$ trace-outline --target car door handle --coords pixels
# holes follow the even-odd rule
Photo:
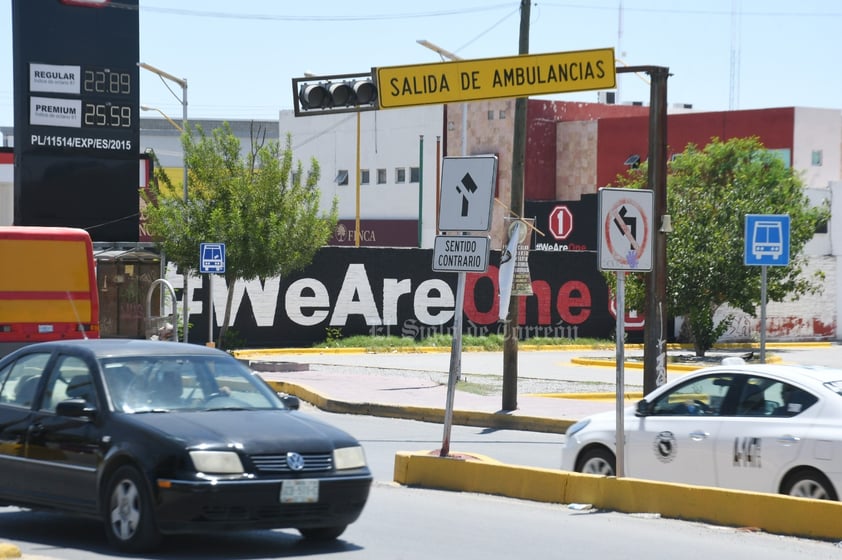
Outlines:
[[[799,443],[801,438],[797,436],[787,434],[776,439],[778,442],[784,445],[793,445]]]
[[[29,437],[39,437],[44,433],[45,429],[43,424],[37,423],[29,426],[28,433]]]
[[[701,431],[694,431],[689,434],[691,440],[696,441],[701,441],[708,438],[711,435],[707,432]]]

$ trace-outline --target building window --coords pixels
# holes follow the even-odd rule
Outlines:
[[[405,183],[406,181],[406,169],[402,167],[397,167],[399,168],[395,168],[395,182],[398,183]]]
[[[501,120],[506,118],[506,111],[504,110],[500,110],[498,114],[498,119],[500,119]]]
[[[489,120],[493,120],[494,118],[494,111],[492,110],[488,110],[487,113],[487,119]]]
[[[349,175],[348,170],[339,170],[335,180],[338,185],[343,186],[347,186],[349,182]]]
[[[420,181],[420,168],[418,167],[410,167],[410,177],[409,182],[412,183],[419,183]]]
[[[387,170],[385,169],[377,169],[377,184],[386,184],[387,180]]]
[[[361,169],[360,172],[360,177],[361,175],[360,181],[362,185],[366,185],[370,183],[370,173],[368,169]]]
[[[812,166],[822,166],[823,154],[823,150],[813,150],[812,153],[811,160]]]

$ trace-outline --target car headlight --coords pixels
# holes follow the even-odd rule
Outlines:
[[[571,425],[566,432],[566,436],[570,437],[574,435],[589,425],[591,419],[583,419]]]
[[[336,469],[339,470],[366,467],[366,461],[363,449],[359,446],[334,449],[334,464]]]
[[[197,471],[208,474],[242,474],[244,470],[238,454],[230,451],[221,451],[195,450],[189,452],[190,457]]]

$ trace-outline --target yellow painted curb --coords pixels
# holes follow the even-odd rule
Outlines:
[[[571,363],[586,366],[616,367],[616,359],[612,358],[571,358]],[[695,364],[667,363],[667,372],[690,372],[720,364]],[[634,362],[626,361],[624,364],[624,369],[630,369],[641,370],[645,368],[643,362]],[[782,359],[777,356],[766,356],[766,363],[781,363]]]
[[[0,558],[22,558],[22,553],[19,547],[8,543],[0,543]]]
[[[377,403],[352,403],[328,398],[303,385],[282,381],[266,381],[275,391],[291,394],[323,410],[334,413],[368,415],[391,418],[407,419],[437,423],[444,423],[445,410],[440,408],[381,404]],[[532,431],[547,433],[565,433],[568,427],[579,419],[551,418],[528,416],[499,412],[493,413],[465,410],[453,410],[452,420],[454,424],[465,426]]]
[[[635,479],[598,476],[548,469],[438,457],[428,453],[400,452],[395,456],[394,481],[404,485],[446,490],[482,493],[549,503],[577,503],[590,504],[595,508],[631,513],[654,513],[669,518],[697,521],[727,526],[759,528],[770,533],[807,538],[835,540],[842,537],[842,526],[837,522],[842,514],[842,502],[813,500],[780,495],[692,486]]]

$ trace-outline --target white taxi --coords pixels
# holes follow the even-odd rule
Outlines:
[[[842,369],[816,368],[807,366],[739,364],[711,367],[685,375],[657,389],[624,412],[624,476],[643,479],[783,494],[818,499],[838,500],[842,489]],[[563,470],[614,476],[616,471],[616,413],[612,411],[587,417],[571,426],[566,433],[561,466]]]

